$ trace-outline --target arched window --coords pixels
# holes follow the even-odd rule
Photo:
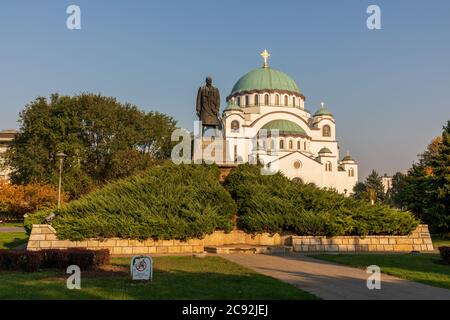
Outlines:
[[[330,137],[331,135],[331,129],[329,125],[324,125],[322,131],[323,129],[323,136],[326,137]]]
[[[279,143],[279,149],[284,149],[284,140],[280,140]]]
[[[259,96],[257,93],[254,97],[254,103],[257,107],[259,104]]]
[[[301,141],[299,141],[301,140],[297,141],[297,149],[300,150],[301,148]]]
[[[288,96],[286,95],[285,94],[284,101],[285,106],[288,106]]]
[[[275,96],[275,103],[277,106],[280,105],[280,98],[278,94]]]
[[[294,182],[298,184],[302,184],[305,182],[299,177],[295,177],[291,180]]]
[[[332,166],[331,162],[328,161],[325,165],[325,171],[332,171]]]
[[[289,149],[293,149],[293,142],[291,139],[289,142]]]
[[[352,168],[350,168],[348,172],[349,177],[354,177],[354,169]]]
[[[240,128],[239,121],[235,120],[234,120],[231,123],[231,131],[234,132],[239,132],[239,126]]]
[[[237,104],[238,106],[242,106],[241,103],[241,97],[238,97],[237,100]]]
[[[264,99],[264,103],[265,105],[269,105],[269,94],[265,94]]]
[[[250,105],[250,98],[247,94],[245,97],[245,105],[248,106]]]
[[[296,107],[296,97],[294,97],[296,96],[292,97],[292,106],[295,107]]]

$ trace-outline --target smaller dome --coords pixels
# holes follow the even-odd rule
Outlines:
[[[231,99],[228,103],[228,104],[224,111],[229,111],[233,110],[238,111],[242,111],[240,107]]]
[[[354,161],[354,159],[349,155],[345,156],[342,160],[343,161]]]
[[[320,109],[314,114],[314,117],[319,116],[333,116],[331,112],[327,110],[324,106],[324,104],[322,101]]]
[[[319,154],[324,153],[332,153],[331,150],[326,147],[322,147],[324,148],[320,149]]]
[[[295,123],[291,121],[285,120],[274,120],[262,126],[262,129],[271,130],[279,130],[279,134],[282,135],[302,135],[306,136],[306,132],[300,126]]]

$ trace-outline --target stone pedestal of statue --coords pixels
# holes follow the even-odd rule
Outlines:
[[[193,162],[199,164],[204,162],[208,164],[215,163],[219,165],[227,163],[227,158],[226,154],[227,150],[226,145],[226,141],[221,137],[202,137],[194,141],[193,156]]]

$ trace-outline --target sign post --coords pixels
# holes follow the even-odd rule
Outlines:
[[[153,261],[151,257],[147,256],[134,256],[131,261],[130,269],[132,280],[148,280],[152,281],[153,279]]]

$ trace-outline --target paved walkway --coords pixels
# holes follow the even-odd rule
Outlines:
[[[25,229],[22,227],[1,227],[0,225],[0,233],[16,233],[25,232]]]
[[[301,254],[292,253],[284,255],[238,254],[220,255],[224,258],[249,268],[253,270],[291,284],[326,300],[345,300],[349,299],[360,300],[416,300],[420,299],[429,300],[450,300],[450,290],[435,287],[381,274],[381,290],[369,290],[366,285],[369,275],[364,270],[335,264],[311,258]]]

